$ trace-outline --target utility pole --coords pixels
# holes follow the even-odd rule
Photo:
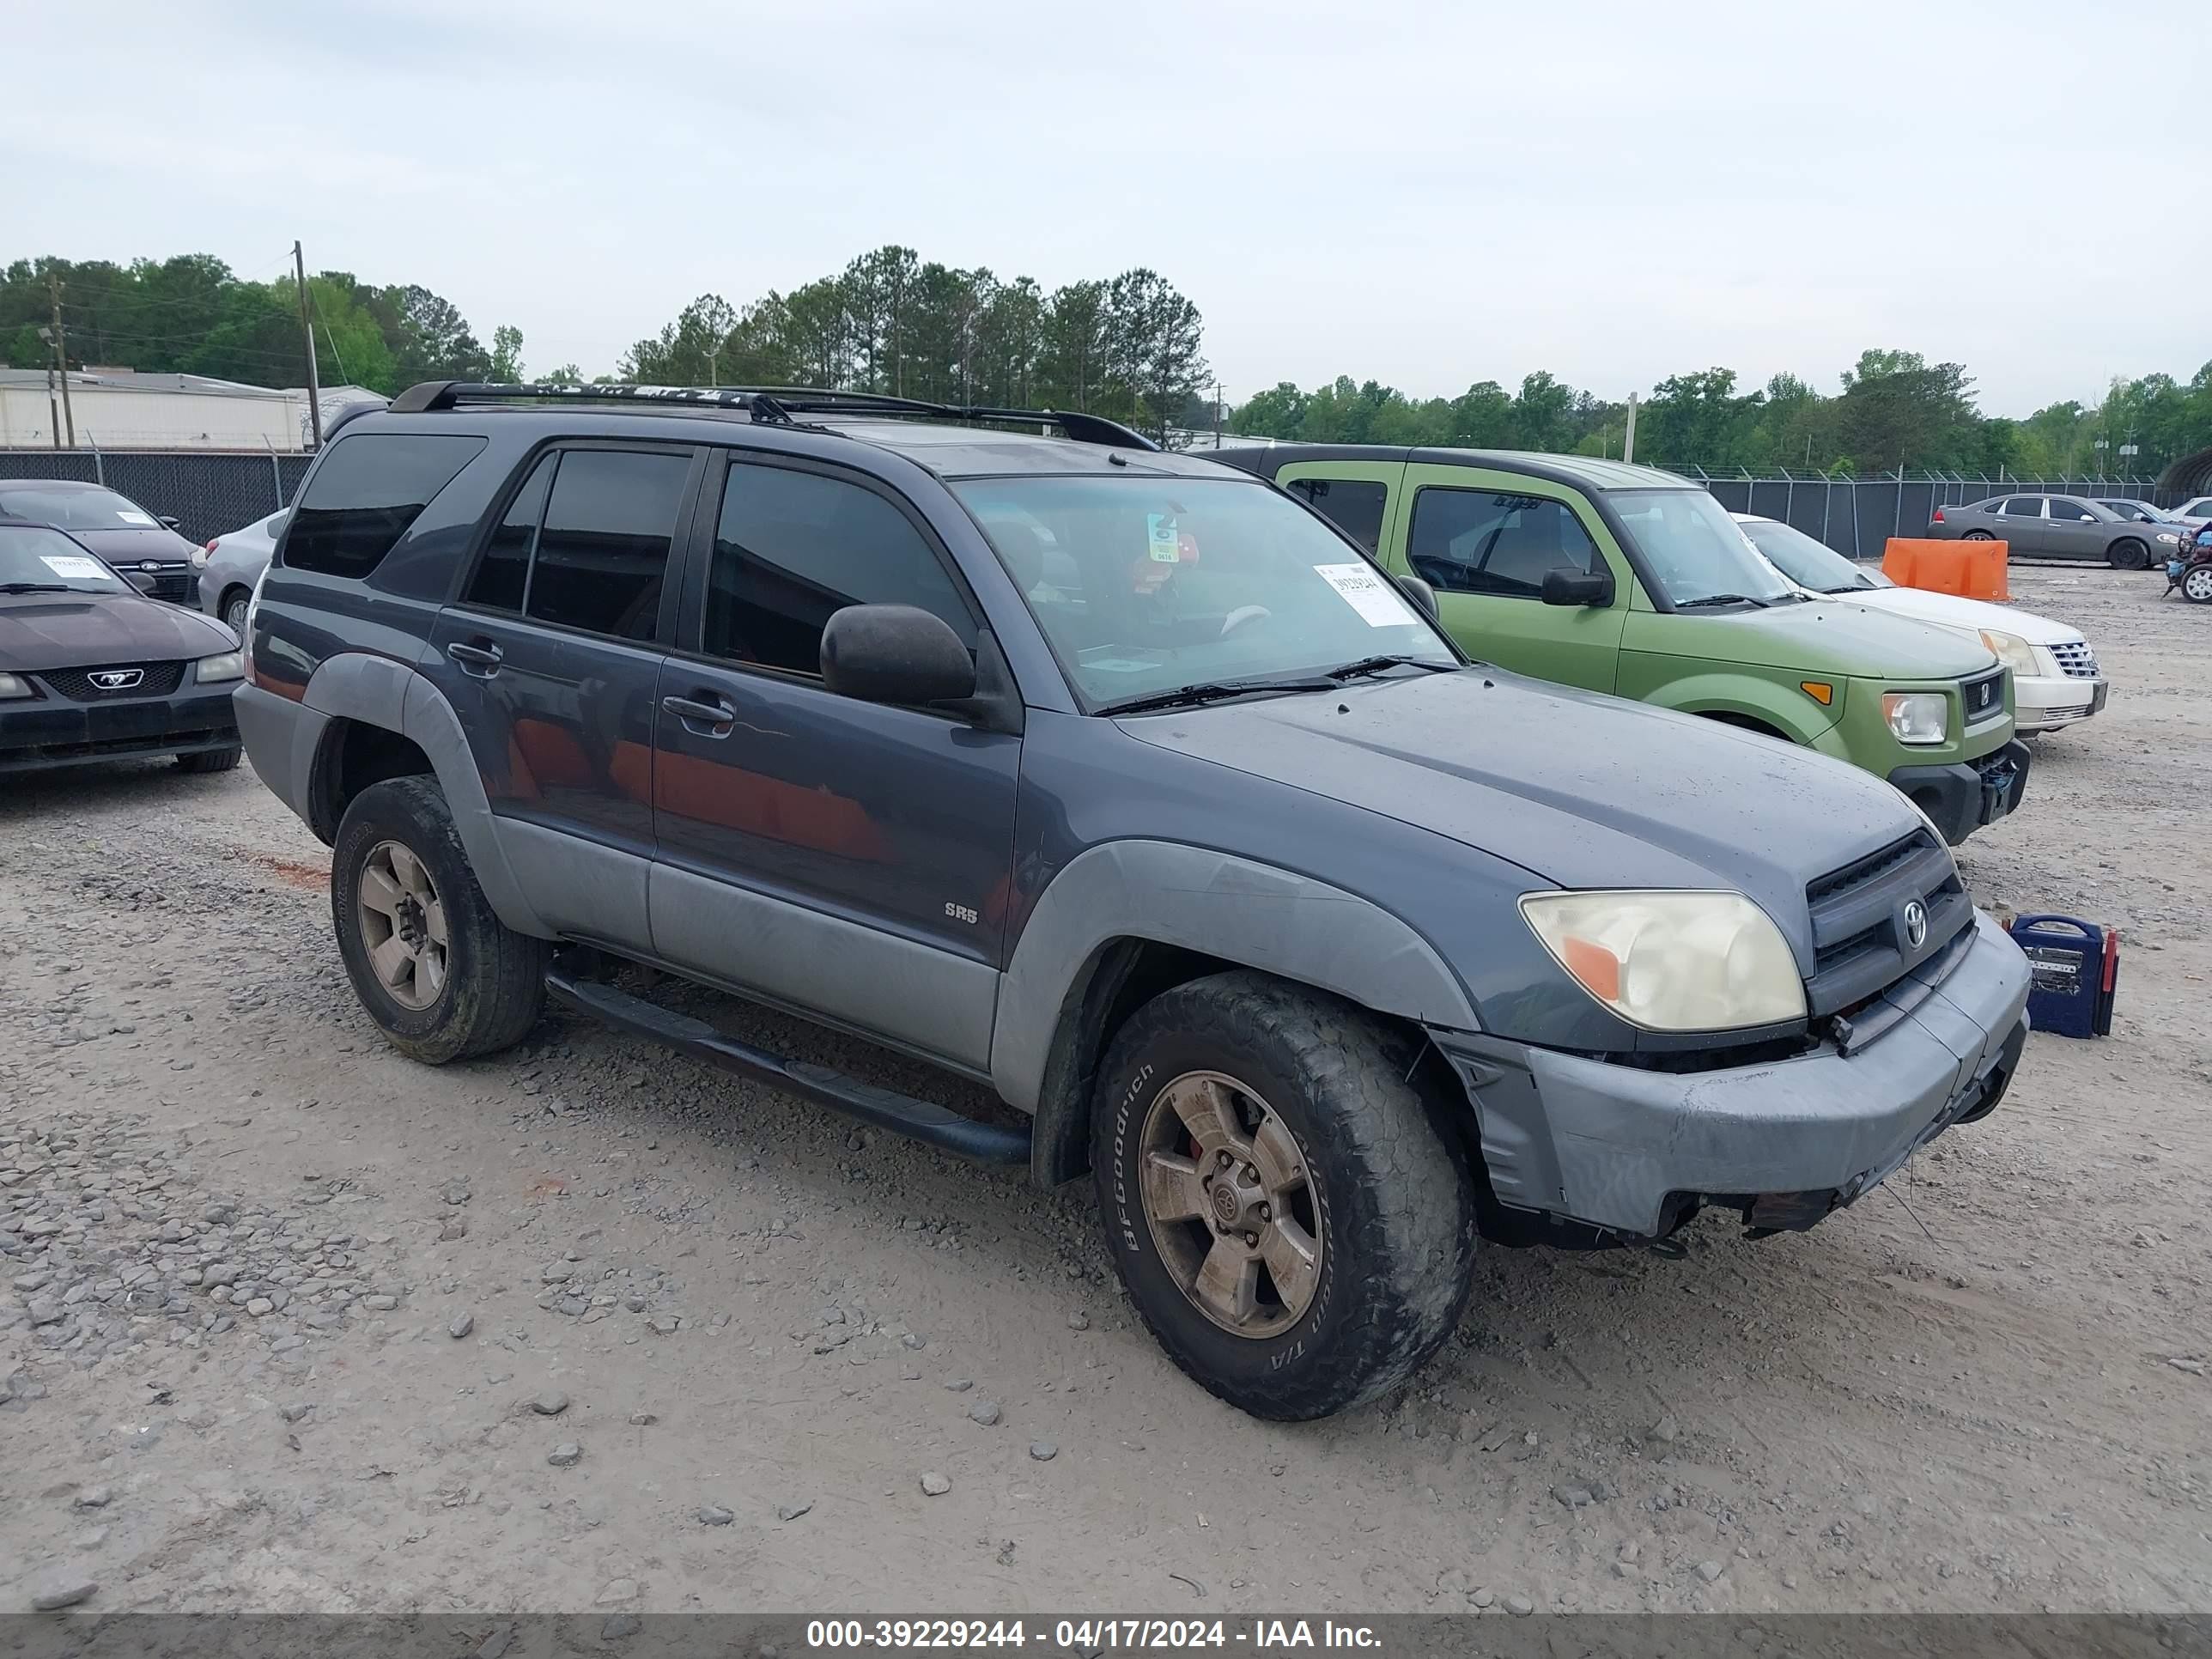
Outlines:
[[[67,368],[65,336],[62,317],[58,272],[50,267],[47,273],[52,311],[52,324],[57,368],[60,381],[62,409],[68,430],[68,447],[75,448],[74,425]]]
[[[1216,394],[1214,401],[1214,447],[1218,450],[1223,447],[1223,415],[1222,385],[1217,379],[1214,387]]]
[[[1622,459],[1625,464],[1632,463],[1638,403],[1637,394],[1632,392],[1628,398],[1624,440],[1624,451]]]
[[[294,249],[297,288],[305,343],[313,448],[319,450],[324,440],[320,418],[319,373],[312,325],[310,301],[301,243],[295,239]]]

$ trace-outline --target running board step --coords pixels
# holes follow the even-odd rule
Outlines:
[[[657,1041],[695,1060],[776,1086],[902,1135],[977,1162],[1022,1164],[1030,1160],[1030,1138],[1028,1132],[987,1124],[958,1115],[939,1104],[871,1085],[823,1066],[789,1059],[737,1042],[704,1022],[667,1010],[599,981],[575,979],[557,967],[546,975],[545,989],[557,1002],[625,1031]]]

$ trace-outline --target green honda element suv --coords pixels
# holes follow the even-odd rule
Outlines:
[[[1378,556],[1389,569],[1428,583],[1446,629],[1469,653],[1510,670],[1714,718],[1808,746],[1883,776],[1910,797],[1953,845],[2015,807],[2024,793],[2030,751],[2014,735],[2009,677],[1986,649],[1954,633],[1849,602],[1809,599],[1767,563],[1710,493],[1663,471],[1585,458],[1448,449],[1281,445],[1201,451],[1206,457],[1274,480]]]

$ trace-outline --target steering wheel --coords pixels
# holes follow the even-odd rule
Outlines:
[[[1224,619],[1218,637],[1226,637],[1233,631],[1248,623],[1269,618],[1272,613],[1267,607],[1256,605],[1245,605],[1230,612]]]

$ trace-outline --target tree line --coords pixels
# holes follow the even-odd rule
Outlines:
[[[1207,386],[1200,313],[1156,270],[1136,267],[1108,279],[1075,281],[1048,292],[1028,276],[1003,280],[986,267],[964,269],[921,259],[915,249],[889,244],[855,258],[841,271],[738,307],[714,293],[698,297],[654,336],[638,340],[623,357],[617,378],[661,384],[789,385],[871,392],[967,405],[1063,408],[1099,413],[1164,434]]]
[[[308,378],[298,287],[289,273],[266,282],[240,278],[225,262],[208,254],[188,254],[120,265],[107,261],[16,260],[0,269],[0,365],[38,368],[52,362],[52,349],[40,331],[51,326],[57,284],[70,367],[130,368],[143,373],[184,373],[261,386],[303,386]],[[324,271],[307,279],[320,378],[325,385],[356,384],[387,395],[423,380],[511,380],[521,375],[521,334],[511,327],[495,328],[487,347],[453,304],[420,284],[376,287],[344,272]]]
[[[1978,477],[2154,477],[2174,460],[2212,445],[2212,362],[2185,382],[2163,374],[2114,381],[2099,403],[2056,402],[2021,420],[1981,414],[1972,379],[1959,363],[1928,363],[1918,353],[1869,349],[1828,395],[1793,374],[1777,374],[1764,386],[1740,391],[1736,372],[1719,367],[1669,376],[1638,401],[1636,459],[1713,472],[1811,471],[1833,477],[1875,477],[1904,469],[1941,469]],[[1525,377],[1517,393],[1485,380],[1454,398],[1412,399],[1395,387],[1342,377],[1308,392],[1286,381],[1253,397],[1227,416],[1228,429],[1241,435],[1312,441],[1516,448],[1620,458],[1628,406],[1565,385],[1541,371]]]

